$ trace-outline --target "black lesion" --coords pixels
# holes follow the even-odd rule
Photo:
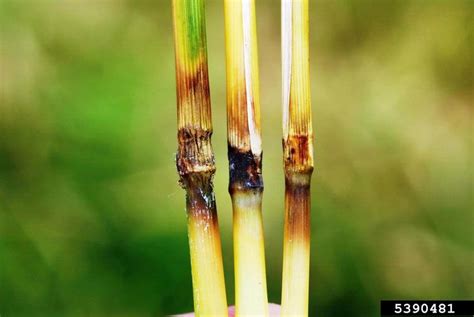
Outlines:
[[[250,151],[242,151],[230,145],[228,147],[229,171],[230,181],[229,186],[229,190],[231,193],[237,190],[250,190],[263,191],[262,162],[262,155],[256,156]]]

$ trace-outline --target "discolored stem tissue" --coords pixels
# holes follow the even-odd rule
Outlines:
[[[188,218],[188,235],[190,250],[193,286],[195,316],[227,316],[227,306],[223,268],[221,245],[213,186],[213,178],[215,171],[214,156],[211,143],[212,127],[207,61],[204,4],[204,0],[173,0],[173,12],[176,65],[177,97],[178,129],[178,149],[176,160],[181,186],[186,190],[186,206]]]
[[[308,316],[309,277],[310,257],[310,191],[311,177],[313,170],[313,139],[309,71],[309,43],[308,0],[282,0],[282,62],[283,70],[282,74],[283,88],[283,151],[285,174],[285,213],[284,236],[282,294],[282,305],[281,316]]]
[[[254,0],[225,0],[226,66],[227,72],[227,112],[229,173],[230,179],[229,187],[233,208],[233,233],[234,245],[236,316],[268,316],[268,311],[262,214],[262,198],[263,190],[260,115],[257,48],[255,6]]]

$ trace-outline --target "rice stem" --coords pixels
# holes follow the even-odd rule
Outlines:
[[[214,156],[211,143],[212,127],[210,96],[208,75],[205,20],[204,0],[173,0],[173,11],[177,92],[178,134],[178,150],[176,160],[181,186],[186,190],[186,203],[188,222],[188,235],[190,250],[195,316],[227,316],[227,304],[223,269],[221,245],[213,186],[213,178],[215,171]]]
[[[310,187],[313,168],[313,139],[309,70],[309,33],[308,0],[282,0],[282,66],[283,94],[282,98],[283,110],[283,150],[285,174],[285,213],[284,236],[282,294],[281,316],[308,316],[310,252]]]
[[[262,215],[262,199],[263,189],[259,94],[258,63],[255,8],[254,0],[225,0],[226,63],[227,83],[227,114],[228,136],[228,152],[230,177],[229,190],[232,199],[233,211],[233,231],[234,247],[236,316],[268,316],[268,306],[266,280],[264,242]]]

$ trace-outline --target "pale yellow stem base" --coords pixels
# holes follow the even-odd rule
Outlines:
[[[268,305],[265,263],[264,240],[261,207],[261,192],[244,191],[232,194],[233,206],[233,227],[235,275],[236,316],[268,316]]]
[[[285,238],[284,249],[283,278],[282,283],[283,287],[282,291],[281,316],[301,317],[308,316],[309,273],[309,261],[310,259],[309,244],[303,242]]]
[[[221,243],[219,233],[217,221],[213,216],[206,216],[200,215],[194,216],[190,215],[188,219],[188,232],[191,260],[194,302],[195,317],[224,317],[228,315],[222,259]]]

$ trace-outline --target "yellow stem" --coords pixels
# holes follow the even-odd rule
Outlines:
[[[266,280],[263,227],[262,223],[261,202],[261,192],[243,191],[232,194],[233,210],[233,226],[235,275],[236,316],[268,316],[268,306]]]
[[[223,316],[227,316],[227,305],[225,291],[224,275],[222,262],[221,245],[217,221],[217,217],[215,213],[204,211],[202,214],[190,213],[188,217],[188,234],[190,250],[193,284],[194,306],[196,316],[214,316],[218,317]]]

